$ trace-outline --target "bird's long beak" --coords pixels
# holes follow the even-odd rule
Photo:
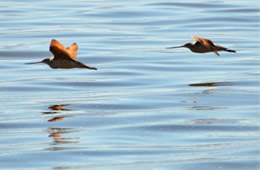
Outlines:
[[[178,48],[182,48],[186,46],[182,45],[181,46],[169,47],[165,48],[167,49]]]
[[[38,62],[24,63],[27,64],[39,64],[44,62],[40,61]]]

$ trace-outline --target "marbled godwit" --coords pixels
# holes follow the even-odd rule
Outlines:
[[[217,55],[219,56],[219,53],[216,51],[222,51],[233,52],[235,53],[237,51],[231,50],[230,49],[217,45],[216,45],[210,40],[203,38],[198,37],[196,36],[192,36],[192,37],[195,41],[191,43],[187,43],[181,46],[172,47],[168,47],[167,49],[176,48],[180,48],[184,47],[188,48],[193,52],[198,53],[202,53],[213,52]]]
[[[97,70],[97,68],[88,66],[78,61],[77,60],[77,55],[78,45],[75,43],[74,43],[69,47],[65,48],[61,43],[54,39],[53,39],[50,44],[50,50],[54,56],[55,57],[46,58],[39,62],[25,63],[28,64],[34,64],[43,63],[48,64],[51,68],[55,69],[59,68],[63,69],[78,68],[85,68],[95,70]]]

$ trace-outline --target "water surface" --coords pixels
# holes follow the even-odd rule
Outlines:
[[[188,169],[259,169],[259,102],[259,51],[260,39],[259,24],[259,2],[255,0],[249,2],[229,0],[219,1],[210,0],[171,2],[162,0],[140,1],[106,1],[102,0],[88,1],[79,0],[75,1],[48,0],[41,2],[25,0],[11,0],[0,3],[0,35],[2,40],[0,44],[0,134],[0,164],[3,169],[13,168],[54,169]],[[80,69],[54,70],[45,65],[25,65],[26,62],[38,61],[52,55],[49,51],[49,42],[54,38],[68,46],[74,42],[79,44],[78,59],[86,64],[97,67],[98,71]],[[219,57],[213,53],[201,54],[192,53],[187,49],[166,49],[166,47],[180,45],[192,41],[191,35],[202,36],[213,40],[218,44],[237,50],[237,54],[221,52]]]

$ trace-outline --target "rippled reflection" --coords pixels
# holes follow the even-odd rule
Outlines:
[[[53,105],[49,106],[49,109],[54,110],[60,110],[65,111],[69,111],[71,110],[63,107],[68,106],[70,105],[68,104],[62,104],[60,105]]]
[[[47,114],[49,115],[62,113],[64,111],[71,111],[71,109],[68,109],[64,107],[69,106],[69,104],[61,104],[59,105],[52,105],[47,108],[52,111],[43,112],[43,114]],[[61,121],[66,117],[69,117],[67,116],[56,116],[48,120],[48,122],[52,122]]]
[[[189,84],[189,86],[196,86],[207,87],[222,86],[230,86],[233,84],[230,82],[208,82],[204,83],[199,83]]]
[[[60,116],[59,117],[55,117],[53,118],[48,120],[48,122],[53,122],[60,121],[64,119],[64,117]]]
[[[238,124],[242,122],[244,120],[234,119],[198,119],[196,120],[192,120],[191,119],[190,124],[200,124],[198,125],[205,124]]]
[[[192,109],[190,110],[214,110],[219,109],[221,108],[210,106],[194,106],[190,108]]]
[[[53,139],[53,142],[49,144],[52,145],[68,144],[73,143],[78,143],[80,138],[79,137],[66,137],[68,136],[72,134],[71,133],[79,131],[75,128],[68,128],[58,127],[57,128],[57,124],[52,124],[50,125],[55,125],[56,127],[49,127],[47,130],[49,134],[48,138],[49,137]],[[61,115],[64,111],[66,112],[71,111],[71,109],[64,108],[70,104],[60,104],[58,105],[52,105],[47,108],[52,111],[48,112],[44,112],[43,114],[47,114],[49,115],[54,114],[55,116],[48,120],[48,122],[53,123],[58,122],[64,120],[65,117],[71,117],[67,115],[64,115],[66,116]],[[52,148],[48,148],[48,150],[54,150],[52,151],[60,150],[64,150],[68,148],[64,147],[50,147]]]
[[[206,83],[201,83],[189,84],[189,86],[200,87],[206,87],[200,92],[196,91],[191,98],[194,105],[195,106],[188,107],[189,110],[204,111],[211,111],[219,109],[224,109],[224,107],[215,106],[215,103],[213,102],[209,102],[210,105],[205,104],[205,102],[203,105],[201,101],[203,101],[205,97],[206,98],[210,97],[214,95],[215,95],[216,91],[216,86],[228,86],[233,84],[230,82],[208,82]]]
[[[64,107],[69,106],[69,104],[61,104],[59,105],[52,105],[47,108],[51,111],[46,111],[42,113],[45,114],[55,114],[60,113],[57,111],[71,111],[71,110]]]
[[[53,145],[65,144],[72,143],[78,143],[80,138],[78,137],[63,137],[63,135],[66,136],[64,135],[68,136],[68,134],[70,134],[74,132],[77,132],[77,130],[73,128],[48,128],[49,137],[53,138],[53,142],[50,144]]]

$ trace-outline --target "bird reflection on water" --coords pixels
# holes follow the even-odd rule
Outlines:
[[[63,107],[70,105],[68,104],[62,104],[60,105],[53,105],[49,107],[49,109],[54,110],[68,111],[70,111],[70,109],[67,109]]]
[[[52,105],[47,108],[51,110],[52,111],[43,112],[43,114],[58,114],[62,111],[71,111],[70,109],[64,108],[70,104],[61,104],[59,105]],[[65,116],[64,116],[58,115],[60,116],[56,116],[48,120],[48,122],[54,122],[63,120]],[[66,117],[68,117],[67,115]]]
[[[73,128],[59,128],[55,127],[57,128],[48,128],[48,130],[47,130],[49,134],[49,136],[47,136],[53,138],[53,142],[50,144],[53,145],[63,144],[74,143],[78,143],[80,138],[78,137],[62,137],[66,134],[69,134],[75,132],[77,132],[77,130]],[[59,150],[56,148],[52,148],[52,150]],[[65,149],[64,147],[63,149]]]
[[[189,86],[200,87],[207,87],[222,86],[230,86],[233,84],[230,82],[208,82],[204,83],[197,83],[189,84]]]
[[[74,128],[69,128],[59,127],[55,126],[57,127],[50,127],[46,130],[48,131],[49,135],[48,137],[53,138],[53,143],[52,141],[51,145],[55,145],[73,143],[78,143],[80,138],[78,137],[62,137],[66,134],[69,134],[75,132],[79,131],[78,130]],[[45,112],[42,114],[49,114],[47,115],[54,114],[56,114],[55,115],[63,112],[64,111],[71,111],[71,109],[64,108],[70,104],[59,104],[57,105],[52,105],[47,108],[51,110],[50,112]],[[62,116],[58,115],[60,116],[56,116],[48,120],[48,122],[52,123],[64,120],[65,117],[70,117],[68,116]],[[63,148],[53,147],[52,148],[48,148],[48,150],[63,150],[67,148]]]
[[[69,104],[62,104],[58,105],[52,105],[47,108],[51,111],[46,111],[42,113],[45,114],[55,114],[60,113],[57,111],[71,111],[71,109],[68,109],[64,107],[69,106]]]

